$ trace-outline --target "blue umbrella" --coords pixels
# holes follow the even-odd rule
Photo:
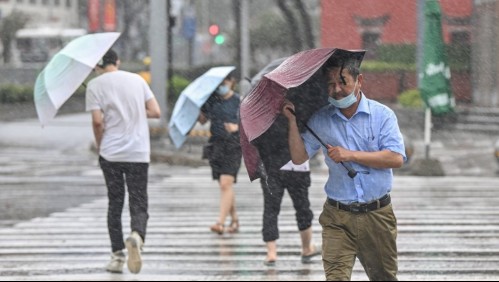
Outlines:
[[[234,66],[225,66],[223,67],[216,67],[212,68],[196,79],[183,90],[174,107],[172,115],[169,124],[169,136],[177,148],[180,148],[185,141],[187,137],[188,132],[192,129],[196,122],[201,108],[210,96],[223,81],[235,68]]]

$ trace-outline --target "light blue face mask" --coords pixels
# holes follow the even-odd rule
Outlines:
[[[229,91],[230,90],[229,87],[228,87],[224,85],[220,85],[216,90],[216,93],[221,96],[222,96],[226,95]]]
[[[356,81],[354,88],[351,93],[347,96],[339,100],[337,100],[331,97],[328,97],[328,99],[329,103],[336,107],[341,109],[345,109],[353,105],[357,100],[356,93],[355,95],[355,90],[357,83]]]

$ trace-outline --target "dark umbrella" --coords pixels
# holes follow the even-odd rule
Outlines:
[[[241,122],[240,132],[242,149],[246,167],[251,180],[258,178],[257,168],[261,162],[258,152],[251,142],[258,138],[272,126],[280,114],[285,98],[294,103],[298,122],[301,132],[305,130],[306,123],[313,113],[322,107],[328,104],[327,83],[323,74],[323,67],[333,60],[355,57],[360,62],[365,54],[365,50],[346,50],[334,48],[320,48],[300,52],[287,58],[274,70],[264,75],[258,83],[242,101],[240,110]],[[282,134],[282,139],[287,140],[287,134]]]
[[[287,57],[283,57],[285,58],[280,58],[273,61],[267,65],[256,74],[250,81],[252,87],[255,87],[260,80],[261,80],[264,75],[272,71],[280,65]]]
[[[251,145],[257,148],[258,155],[263,163],[258,166],[257,178],[262,176],[267,173],[265,170],[271,168],[277,164],[278,168],[282,167],[284,163],[288,162],[290,159],[290,155],[287,142],[286,134],[286,126],[287,120],[280,117],[278,117],[267,131],[257,138],[252,141]],[[272,71],[280,65],[286,58],[280,58],[273,61],[260,70],[250,81],[252,87],[255,87],[264,75]]]

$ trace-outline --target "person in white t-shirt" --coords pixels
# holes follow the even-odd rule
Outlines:
[[[148,197],[147,190],[150,155],[150,138],[147,118],[159,118],[161,113],[159,105],[147,82],[137,74],[119,70],[119,60],[115,51],[109,50],[94,69],[98,76],[89,82],[86,92],[86,110],[91,112],[93,129],[97,149],[99,153],[99,163],[105,179],[108,191],[108,206],[107,221],[112,251],[111,260],[106,268],[107,271],[121,273],[126,257],[123,251],[126,246],[128,253],[127,265],[130,272],[137,273],[141,270],[142,262],[140,252],[145,239],[148,217]],[[128,190],[131,221],[131,234],[124,243],[121,217],[125,199],[125,183]]]

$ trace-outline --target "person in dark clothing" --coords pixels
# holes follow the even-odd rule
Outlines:
[[[233,185],[237,180],[237,175],[241,166],[242,154],[239,138],[239,114],[240,96],[234,91],[235,85],[235,79],[229,74],[215,92],[202,107],[198,121],[203,124],[210,120],[210,130],[211,136],[209,140],[209,152],[207,157],[211,166],[213,179],[218,181],[221,191],[220,211],[218,219],[216,223],[210,227],[211,231],[221,235],[226,231],[230,233],[238,232],[239,228],[239,222],[235,202],[235,195],[233,189]],[[225,226],[225,220],[229,214],[231,218],[231,222],[227,228]]]
[[[313,213],[310,207],[310,202],[308,196],[308,189],[311,183],[308,163],[300,166],[293,165],[290,161],[291,157],[287,143],[287,132],[286,119],[281,115],[263,135],[251,142],[258,150],[263,164],[260,168],[260,178],[264,199],[263,226],[262,231],[263,241],[266,242],[267,254],[264,264],[268,266],[274,266],[277,259],[277,239],[279,238],[278,219],[285,190],[288,192],[292,200],[295,211],[297,226],[300,233],[302,244],[302,263],[309,263],[312,257],[320,254],[320,249],[316,248],[312,243],[312,227]]]

